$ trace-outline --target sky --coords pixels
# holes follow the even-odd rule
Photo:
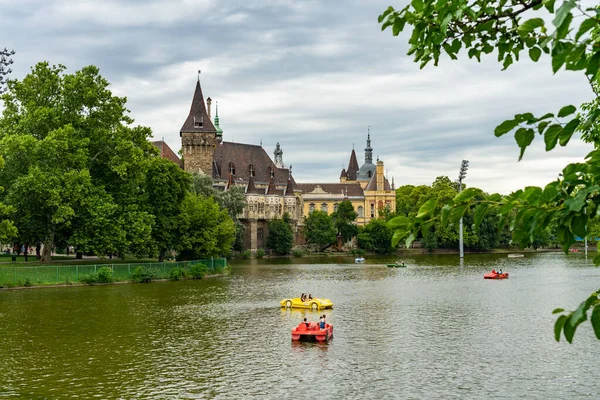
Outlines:
[[[539,134],[518,163],[519,148],[510,134],[497,139],[493,133],[495,126],[521,112],[557,112],[562,106],[590,101],[593,95],[583,73],[562,71],[553,76],[548,55],[533,64],[523,52],[521,61],[503,72],[493,53],[479,63],[462,53],[457,62],[444,57],[437,68],[431,65],[422,70],[406,55],[408,32],[394,38],[389,30],[382,32],[376,18],[390,5],[401,9],[407,1],[383,0],[306,1],[302,0],[100,0],[0,0],[0,48],[15,49],[12,79],[22,79],[38,61],[65,65],[70,73],[93,63],[110,82],[113,95],[126,96],[134,123],[150,127],[156,140],[164,139],[175,152],[181,148],[179,131],[188,114],[199,69],[203,94],[219,104],[219,118],[225,141],[262,145],[272,158],[276,142],[281,144],[285,165],[292,165],[296,182],[338,182],[342,167],[346,169],[353,146],[362,166],[369,125],[374,157],[384,161],[389,180],[394,179],[396,186],[430,184],[440,175],[457,180],[462,159],[471,162],[464,183],[491,192],[507,194],[526,186],[543,186],[555,179],[567,163],[581,161],[592,148],[574,137],[570,144],[545,153],[543,138]]]

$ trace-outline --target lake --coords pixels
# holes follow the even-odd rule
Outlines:
[[[512,259],[505,255],[467,255],[461,264],[457,256],[406,256],[407,268],[386,268],[385,263],[396,259],[367,257],[366,264],[356,264],[348,257],[248,260],[233,264],[230,275],[193,281],[0,291],[0,399],[24,398],[177,399],[285,398],[438,399],[564,399],[599,398],[600,382],[596,377],[600,345],[588,321],[579,328],[572,345],[553,340],[554,307],[573,309],[600,285],[600,270],[581,254],[540,253]],[[334,338],[328,343],[291,343],[290,331],[305,317],[315,322],[323,312],[334,327]],[[280,309],[279,301],[288,297],[299,297],[302,292],[333,300],[335,309],[317,312]],[[511,274],[509,280],[483,280],[483,274],[497,267]]]

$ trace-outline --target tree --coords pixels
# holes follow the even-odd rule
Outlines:
[[[308,243],[315,245],[322,249],[330,245],[335,242],[337,230],[333,223],[333,219],[325,212],[319,210],[315,210],[309,214],[309,216],[305,217],[304,228],[304,234]]]
[[[372,219],[369,223],[360,229],[358,236],[358,243],[359,247],[366,250],[371,250],[383,254],[389,254],[392,249],[391,241],[392,237],[392,231],[388,226],[384,220],[378,219]]]
[[[109,84],[94,66],[88,66],[72,74],[66,74],[64,65],[52,66],[44,62],[36,65],[22,81],[13,80],[8,83],[9,91],[1,96],[5,106],[0,123],[0,154],[6,159],[6,167],[0,174],[0,179],[5,185],[4,201],[15,209],[14,220],[21,236],[19,242],[35,241],[44,243],[42,260],[49,261],[57,240],[77,246],[78,250],[104,254],[116,251],[142,253],[147,246],[154,217],[145,209],[144,200],[145,176],[148,158],[158,153],[147,140],[151,135],[149,128],[132,126],[133,120],[127,115],[126,98],[114,97],[108,88]]]
[[[194,259],[216,257],[220,257],[226,254],[231,250],[231,246],[235,237],[235,227],[233,222],[226,210],[220,208],[212,197],[206,198],[188,192],[183,201],[182,208],[182,223],[181,228],[183,233],[179,246],[180,254],[179,258],[184,259]]]
[[[12,212],[12,208],[0,202],[0,241],[5,243],[16,237],[18,232],[11,219],[9,218]],[[2,170],[4,166],[4,160],[0,155],[0,170]],[[3,189],[0,185],[0,194],[2,193]]]
[[[288,255],[293,247],[293,233],[288,221],[290,221],[285,215],[283,219],[276,219],[268,222],[268,228],[267,247],[273,250],[278,255]]]
[[[404,240],[407,245],[415,238],[415,233],[440,218],[444,222],[456,222],[475,204],[474,223],[479,225],[486,213],[495,210],[498,214],[501,227],[511,224],[513,242],[522,247],[528,246],[553,220],[557,221],[557,238],[566,253],[577,236],[585,236],[588,222],[597,219],[597,210],[600,203],[600,153],[597,130],[600,114],[598,85],[600,80],[600,5],[587,7],[577,0],[566,0],[557,4],[555,0],[510,0],[495,2],[481,0],[450,2],[427,0],[415,0],[399,11],[390,6],[379,18],[383,30],[391,26],[393,35],[398,35],[409,24],[412,28],[408,54],[413,55],[422,68],[432,61],[438,66],[442,53],[455,60],[462,50],[468,50],[468,57],[477,59],[496,50],[504,69],[519,59],[519,54],[527,48],[529,57],[536,63],[543,53],[550,55],[551,65],[554,74],[562,69],[580,71],[589,80],[595,99],[581,106],[578,115],[575,105],[565,105],[557,113],[551,112],[538,116],[529,112],[521,113],[497,126],[494,132],[497,137],[513,131],[522,158],[526,149],[534,140],[536,131],[543,136],[546,150],[550,151],[558,145],[567,145],[575,131],[583,132],[585,140],[592,141],[597,148],[586,156],[586,162],[566,165],[560,178],[544,187],[528,187],[503,197],[498,194],[484,195],[479,189],[469,188],[457,195],[442,208],[441,215],[435,213],[436,207],[429,203],[424,204],[413,222],[401,216],[389,222],[395,228],[394,243]],[[591,310],[590,320],[596,335],[600,339],[600,290],[595,292],[574,311],[554,310],[560,314],[555,325],[555,338],[559,341],[562,333],[570,343],[579,324],[587,320]],[[554,15],[551,24],[546,22],[547,13]],[[600,254],[593,259],[596,265],[600,265]]]
[[[358,214],[356,212],[351,202],[347,200],[345,200],[338,204],[337,210],[332,214],[333,221],[339,235],[341,235],[344,242],[348,242],[350,240],[356,235],[358,231],[357,227],[354,223]]]

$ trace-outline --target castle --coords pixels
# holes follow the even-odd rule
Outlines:
[[[265,247],[268,234],[268,221],[280,218],[287,212],[295,235],[295,245],[303,244],[302,226],[304,218],[317,208],[330,214],[336,210],[338,204],[345,200],[350,200],[358,214],[357,224],[362,225],[377,217],[380,210],[386,207],[395,212],[395,191],[385,176],[383,160],[373,164],[370,131],[368,135],[365,153],[365,162],[359,169],[354,148],[347,169],[342,170],[339,183],[296,183],[292,174],[292,166],[285,168],[281,146],[277,143],[272,160],[262,146],[223,141],[223,131],[220,127],[217,105],[214,120],[211,115],[212,100],[209,96],[205,102],[200,83],[198,78],[189,114],[180,130],[182,161],[183,167],[187,172],[211,175],[214,188],[226,190],[236,185],[245,188],[246,206],[239,218],[245,229],[243,247],[253,251]],[[182,165],[173,151],[162,141],[153,142],[159,149],[162,156]]]

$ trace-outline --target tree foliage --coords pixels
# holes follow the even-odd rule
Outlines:
[[[268,228],[267,247],[272,250],[278,255],[286,255],[290,254],[293,244],[293,233],[288,221],[288,217],[283,219],[276,219],[268,222]]]
[[[383,254],[389,254],[392,249],[391,238],[392,240],[392,231],[383,219],[372,219],[367,225],[359,228],[359,232],[357,237],[358,241],[358,246],[362,249],[374,251]]]
[[[5,242],[9,241],[17,236],[17,230],[12,221],[10,217],[12,213],[12,208],[0,202],[0,242]],[[0,171],[4,168],[4,160],[0,155]],[[0,186],[0,197],[4,189]]]
[[[358,214],[356,212],[352,204],[349,200],[345,200],[338,204],[337,210],[332,214],[333,221],[339,235],[341,235],[344,242],[347,242],[352,239],[356,235],[358,231],[357,227],[354,223]]]
[[[334,224],[332,217],[325,212],[319,210],[315,210],[309,214],[309,216],[305,217],[304,226],[304,234],[308,243],[322,248],[326,247],[335,242],[337,230]]]
[[[512,241],[522,247],[528,246],[555,220],[557,227],[557,240],[566,253],[577,236],[586,236],[588,222],[597,218],[600,201],[600,151],[598,147],[597,123],[600,115],[598,86],[600,62],[600,5],[586,7],[582,1],[574,0],[557,1],[553,0],[453,1],[414,0],[400,11],[390,7],[378,17],[383,29],[391,28],[394,36],[411,26],[408,55],[413,55],[422,68],[431,61],[437,66],[443,53],[455,60],[462,51],[467,51],[468,58],[480,58],[495,51],[504,70],[515,62],[526,49],[531,61],[538,62],[543,54],[547,54],[554,74],[561,70],[580,71],[589,81],[595,100],[578,107],[570,104],[538,116],[530,112],[521,113],[499,124],[494,132],[497,137],[513,132],[519,150],[519,161],[537,134],[543,136],[546,151],[551,151],[558,144],[566,146],[576,131],[583,133],[585,140],[594,142],[597,149],[588,154],[584,163],[567,164],[558,180],[543,187],[527,187],[504,197],[497,194],[486,195],[476,188],[470,188],[457,195],[436,214],[436,207],[424,203],[414,220],[398,217],[390,222],[395,229],[394,242],[402,240],[409,245],[419,230],[440,220],[445,223],[455,223],[475,204],[474,223],[478,227],[486,214],[496,212],[499,218],[498,227],[509,226],[512,234]],[[597,291],[575,311],[562,313],[555,326],[556,339],[560,340],[561,332],[570,343],[577,326],[586,319],[589,311],[596,335],[600,340],[600,306]],[[600,255],[593,260],[596,265],[600,264]]]

